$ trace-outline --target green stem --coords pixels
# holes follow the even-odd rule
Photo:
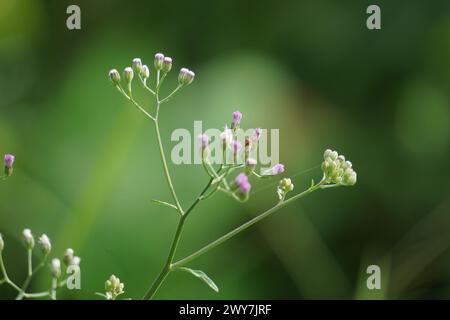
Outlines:
[[[160,132],[158,121],[158,119],[157,118],[154,122],[155,124],[155,128],[160,154],[161,159],[163,164],[164,171],[168,185],[177,208],[181,215],[184,213],[179,201],[175,190],[172,181],[166,160],[162,142]]]
[[[41,263],[29,274],[28,275],[22,286],[21,290],[16,297],[16,300],[20,300],[24,298],[24,297],[28,297],[26,291],[30,283],[33,276],[34,275],[43,267],[44,267],[47,259],[47,254],[43,259]]]
[[[22,290],[12,281],[11,281],[7,273],[4,263],[1,251],[0,254],[0,268],[3,274],[4,278],[4,282],[6,283],[16,290],[20,292]]]
[[[213,179],[210,179],[207,185],[193,203],[187,210],[180,218],[177,228],[170,250],[167,260],[160,273],[156,280],[153,283],[146,293],[144,297],[145,300],[152,299],[159,288],[167,276],[173,269],[172,264],[176,251],[182,232],[185,221],[189,214],[195,207],[200,201],[202,197],[207,191],[211,184]]]
[[[27,250],[28,258],[28,277],[31,277],[33,272],[32,263],[32,250],[30,249]]]
[[[179,261],[172,264],[172,269],[176,269],[181,267],[192,261],[197,258],[219,245],[255,224],[288,204],[309,194],[323,186],[324,180],[321,181],[321,182],[313,186],[301,193],[294,196],[287,200],[279,202],[278,204],[259,215],[238,227],[221,237],[205,246],[187,257]]]

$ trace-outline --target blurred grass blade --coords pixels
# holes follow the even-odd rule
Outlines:
[[[218,287],[203,271],[199,270],[194,270],[189,268],[183,267],[179,269],[181,269],[186,271],[192,274],[203,281],[211,288],[216,292],[219,292],[219,288]]]

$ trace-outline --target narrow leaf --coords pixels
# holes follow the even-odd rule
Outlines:
[[[181,269],[186,271],[205,282],[208,286],[216,292],[219,292],[219,288],[218,287],[203,271],[199,270],[194,270],[189,268],[183,267],[179,269]]]
[[[177,207],[174,205],[170,203],[154,199],[152,199],[151,202],[158,205],[161,205],[170,207],[176,210],[177,210]]]

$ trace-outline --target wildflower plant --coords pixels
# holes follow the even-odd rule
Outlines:
[[[207,177],[206,185],[189,206],[182,205],[180,201],[171,177],[160,132],[160,116],[163,110],[163,106],[178,93],[192,83],[195,78],[195,73],[187,68],[181,68],[178,74],[178,85],[165,97],[161,96],[160,91],[165,79],[172,69],[173,59],[158,52],[154,57],[153,64],[153,71],[138,58],[132,59],[132,65],[124,69],[122,76],[115,68],[109,72],[109,77],[114,87],[144,115],[151,121],[154,127],[165,178],[172,198],[172,203],[158,200],[152,200],[155,204],[167,206],[177,211],[179,215],[178,223],[167,258],[159,274],[150,286],[145,294],[143,299],[152,299],[169,274],[176,270],[185,271],[202,280],[215,291],[219,291],[218,287],[203,271],[190,269],[186,266],[199,257],[287,205],[317,190],[342,186],[353,186],[356,182],[356,173],[353,169],[351,163],[335,151],[329,150],[324,151],[324,160],[321,167],[323,174],[321,180],[316,183],[312,181],[310,187],[299,193],[289,196],[294,191],[294,185],[290,178],[283,178],[279,183],[276,189],[278,200],[272,207],[188,256],[178,260],[174,259],[181,239],[182,232],[188,217],[200,203],[221,192],[240,202],[249,201],[252,189],[251,180],[272,178],[283,173],[285,169],[284,164],[277,164],[270,168],[258,173],[256,169],[258,161],[250,156],[253,148],[257,148],[259,139],[262,133],[260,128],[254,129],[252,135],[245,138],[244,146],[237,138],[237,132],[240,128],[243,118],[242,112],[236,111],[232,113],[230,128],[226,127],[220,135],[223,161],[217,168],[211,163],[209,145],[210,138],[204,133],[198,136],[203,167]],[[145,107],[135,100],[133,93],[133,85],[137,82],[148,91],[153,100],[151,108]],[[114,299],[123,292],[123,285],[118,278],[112,276],[106,283],[106,293],[101,295],[108,299]],[[230,155],[232,159],[231,163],[225,161]],[[237,160],[244,158],[243,163]]]
[[[42,234],[37,241],[29,228],[23,230],[22,235],[24,246],[26,250],[27,264],[27,274],[25,279],[20,286],[10,278],[3,257],[3,253],[5,249],[5,241],[0,233],[0,285],[7,285],[17,291],[16,300],[28,299],[45,298],[56,300],[57,294],[57,290],[66,286],[70,274],[64,271],[59,258],[54,258],[50,260],[50,256],[52,249],[52,245],[50,239],[46,234]],[[29,292],[28,289],[33,279],[42,269],[46,269],[51,276],[51,283],[48,289],[40,292]],[[63,260],[66,267],[74,266],[79,267],[80,262],[80,258],[74,255],[73,249],[67,249]],[[37,246],[40,253],[39,262],[35,265],[33,262],[33,254]]]

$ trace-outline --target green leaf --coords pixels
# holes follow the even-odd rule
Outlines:
[[[199,270],[194,270],[189,268],[183,267],[179,269],[181,269],[186,271],[205,282],[208,286],[216,292],[219,292],[219,288],[218,287],[203,271]]]
[[[152,199],[151,202],[158,205],[161,205],[170,207],[176,210],[178,210],[176,206],[170,203],[154,199]]]

